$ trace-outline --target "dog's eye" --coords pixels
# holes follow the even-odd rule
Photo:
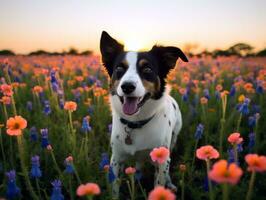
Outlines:
[[[119,65],[116,69],[117,72],[123,72],[125,70],[124,67],[120,66]]]
[[[146,67],[144,68],[143,68],[142,72],[147,74],[152,72],[152,69],[150,67]]]

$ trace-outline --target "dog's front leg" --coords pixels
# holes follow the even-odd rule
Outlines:
[[[116,178],[112,184],[112,199],[119,199],[119,194],[120,182],[119,175],[123,169],[123,165],[124,166],[122,162],[125,160],[121,158],[123,157],[122,156],[117,154],[118,153],[113,153],[113,154],[111,158],[111,166],[113,170],[113,172]]]

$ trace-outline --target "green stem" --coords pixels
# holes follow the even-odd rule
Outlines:
[[[14,96],[12,94],[11,99],[11,103],[13,111],[14,116],[18,115],[17,114],[17,110],[16,109]]]
[[[198,140],[196,140],[193,153],[193,157],[191,169],[192,173],[194,171],[194,167],[196,152],[195,154],[198,144]]]
[[[6,159],[3,145],[2,134],[2,130],[0,127],[0,141],[1,149],[3,160],[3,165],[5,166],[3,166],[6,171]]]
[[[182,183],[181,188],[181,200],[184,200],[184,188],[185,186],[184,181],[184,177],[185,173],[183,172],[182,171],[182,175],[181,179]]]
[[[219,145],[219,152],[222,158],[223,149],[223,145],[224,131],[225,120],[223,117],[221,120],[221,128],[220,132]]]
[[[234,160],[237,165],[238,162],[238,155],[237,148],[237,144],[234,144],[233,148],[234,150]]]
[[[132,195],[132,193],[129,181],[128,180],[126,181],[130,195],[131,197]]]
[[[246,200],[250,200],[252,196],[252,193],[254,185],[256,173],[257,172],[253,171],[252,172],[249,184],[248,192],[246,196]]]
[[[35,178],[37,190],[38,191],[39,199],[43,199],[42,198],[40,190],[41,191],[40,189],[39,182],[38,178]]]
[[[6,106],[7,105],[3,104],[3,107],[5,119],[6,122],[8,119],[8,115],[7,111]]]
[[[72,112],[70,111],[68,111],[69,121],[71,134],[72,142],[72,146],[73,144],[72,149],[74,150],[76,146],[76,140],[73,126],[72,117]]]
[[[132,194],[131,195],[131,200],[134,200],[135,198],[135,186],[134,175],[132,175],[134,174],[130,175],[131,189]]]
[[[51,152],[51,156],[54,163],[56,169],[60,177],[60,180],[63,176],[63,175],[57,163],[55,156],[53,152],[53,150],[49,151]]]
[[[241,120],[242,118],[242,114],[241,112],[239,118],[237,122],[237,127],[236,131],[239,132]]]
[[[147,197],[146,193],[141,184],[139,180],[138,179],[138,184],[142,193],[143,196],[145,200],[147,199]]]
[[[72,183],[72,177],[70,174],[69,179],[69,186],[70,196],[71,200],[75,199],[74,198],[73,190]]]
[[[228,185],[229,184],[225,183],[223,185],[223,200],[228,200],[229,195],[228,190]]]
[[[211,181],[208,176],[210,169],[210,161],[208,158],[206,161],[207,168],[206,166],[207,172],[208,181],[209,191],[209,196],[211,200],[214,200],[212,188],[212,184]]]
[[[28,175],[28,171],[24,161],[24,155],[23,140],[22,136],[17,136],[18,150],[19,150],[20,162],[22,171],[26,184],[27,190],[29,191],[32,198],[38,200],[38,196],[35,193],[33,189]]]

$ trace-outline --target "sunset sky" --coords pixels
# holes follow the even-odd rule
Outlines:
[[[149,48],[155,43],[165,45],[174,45],[182,47],[187,43],[198,43],[201,49],[207,48],[209,50],[216,48],[226,48],[237,42],[246,42],[252,45],[258,49],[266,48],[266,0],[168,0],[108,0],[24,0],[0,0],[0,49],[11,49],[18,53],[26,53],[38,49],[42,49],[50,51],[60,51],[69,49],[69,47],[74,47],[81,50],[89,49],[99,52],[99,42],[101,31],[105,30],[114,37],[125,43],[129,49],[144,48]]]

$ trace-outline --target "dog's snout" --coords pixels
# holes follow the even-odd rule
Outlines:
[[[121,86],[122,90],[125,94],[129,94],[133,92],[136,88],[136,86],[134,82],[124,82]]]

